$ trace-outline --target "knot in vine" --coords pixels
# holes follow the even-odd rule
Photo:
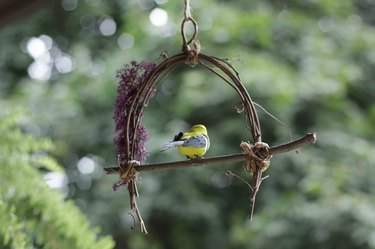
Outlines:
[[[261,142],[257,142],[253,145],[246,142],[242,142],[240,145],[243,151],[247,156],[247,160],[245,166],[245,170],[249,172],[252,172],[253,174],[259,169],[260,169],[262,173],[264,171],[268,168],[270,164],[270,160],[272,157],[269,146],[267,143]]]
[[[127,183],[133,180],[136,181],[138,173],[135,167],[140,165],[140,162],[135,160],[132,160],[125,164],[120,164],[120,169],[119,171],[120,177],[122,181]]]
[[[189,65],[195,65],[199,63],[199,55],[201,47],[199,41],[197,40],[193,40],[192,43],[194,47],[194,49],[190,49],[190,47],[191,46],[187,45],[187,50],[184,52],[187,53],[187,57],[185,63]]]

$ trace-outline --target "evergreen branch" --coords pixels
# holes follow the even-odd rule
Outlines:
[[[219,164],[239,162],[248,160],[246,154],[240,153],[241,154],[236,154],[220,156],[208,158],[198,158],[189,160],[164,163],[148,164],[135,166],[135,169],[140,172],[141,171],[149,171],[167,169],[171,169],[188,167],[205,166],[213,164]],[[316,133],[307,133],[305,136],[297,140],[284,144],[269,148],[270,155],[274,155],[279,154],[295,150],[306,145],[316,143]],[[115,174],[119,172],[120,167],[109,167],[104,169],[107,174]]]

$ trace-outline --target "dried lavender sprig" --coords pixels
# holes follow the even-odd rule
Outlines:
[[[133,60],[130,64],[126,64],[123,68],[117,70],[116,75],[119,81],[118,90],[118,94],[114,106],[114,114],[113,118],[115,122],[116,138],[115,136],[114,143],[116,144],[119,157],[123,160],[128,160],[125,149],[127,131],[126,130],[126,121],[129,115],[131,115],[130,110],[138,91],[147,78],[150,72],[155,68],[156,64],[152,62],[144,61],[138,63]],[[134,146],[136,158],[132,158],[144,163],[149,153],[145,150],[145,144],[149,138],[148,132],[144,126],[140,124],[137,130],[135,132],[135,127],[129,127],[129,141],[133,141],[135,135],[135,144],[131,144],[130,146]],[[138,115],[143,116],[142,112]]]

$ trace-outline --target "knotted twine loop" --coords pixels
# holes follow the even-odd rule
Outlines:
[[[197,22],[194,19],[191,14],[191,11],[190,4],[189,0],[185,0],[184,19],[182,22],[181,27],[181,32],[183,43],[182,51],[187,54],[187,57],[185,63],[191,65],[195,65],[199,63],[199,55],[201,48],[199,41],[197,40],[198,26]],[[189,23],[190,22],[191,22],[193,26],[194,31],[192,37],[188,40],[185,33],[185,24]],[[193,48],[189,47],[192,43]]]
[[[246,142],[242,142],[240,145],[244,153],[248,156],[248,160],[246,162],[245,166],[245,170],[249,172],[255,173],[257,169],[261,169],[261,172],[265,171],[269,166],[270,164],[270,160],[272,157],[269,150],[269,146],[267,143],[261,142],[257,142],[253,145]]]
[[[139,166],[140,164],[140,162],[136,160],[132,160],[127,163],[128,164],[122,165],[120,165],[120,169],[119,171],[120,177],[122,181],[127,183],[133,180],[136,181],[138,177],[138,173],[136,169],[135,170],[135,166]]]
[[[199,41],[197,40],[193,40],[192,43],[194,47],[194,49],[190,49],[190,47],[188,44],[188,51],[184,51],[187,53],[187,58],[185,62],[187,64],[191,65],[195,65],[199,63],[199,55],[201,47]]]

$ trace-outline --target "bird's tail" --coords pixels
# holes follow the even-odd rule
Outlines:
[[[160,149],[161,152],[171,148],[173,148],[183,144],[185,142],[183,141],[172,141],[167,143],[162,147],[161,151]]]

